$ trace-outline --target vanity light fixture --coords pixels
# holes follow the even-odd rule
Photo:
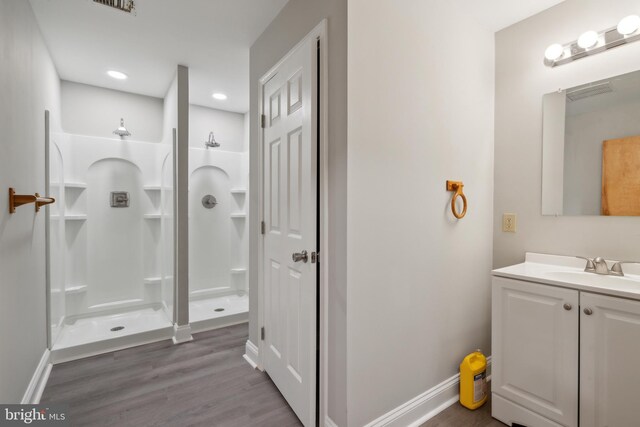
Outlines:
[[[585,57],[594,55],[612,48],[640,40],[640,16],[636,15],[630,15],[622,19],[616,27],[609,28],[599,32],[591,30],[582,33],[577,40],[564,44],[552,44],[545,50],[544,61],[545,65],[552,67],[565,64]]]
[[[564,53],[564,47],[560,44],[551,44],[546,50],[545,53],[545,58],[550,61],[554,61],[562,57]]]
[[[629,15],[621,20],[617,26],[617,30],[621,35],[626,36],[631,35],[636,32],[640,29],[640,16],[636,15]]]
[[[577,42],[578,46],[583,49],[589,49],[595,47],[598,43],[599,39],[599,35],[596,31],[590,30],[580,35]]]

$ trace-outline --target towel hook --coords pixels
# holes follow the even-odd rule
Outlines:
[[[447,191],[451,191],[455,192],[452,198],[451,203],[451,209],[454,216],[458,219],[462,219],[466,215],[467,209],[467,199],[463,192],[464,185],[462,181],[456,181],[446,180],[446,187]],[[462,212],[458,212],[456,205],[456,199],[461,196],[463,203],[463,208]]]

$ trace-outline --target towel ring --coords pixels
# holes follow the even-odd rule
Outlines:
[[[466,215],[467,209],[467,199],[463,191],[464,185],[462,181],[456,181],[446,180],[446,187],[447,191],[451,191],[455,192],[452,198],[451,203],[451,209],[454,216],[458,219],[462,219]],[[457,212],[456,201],[458,197],[462,198],[463,204],[463,208],[462,212]]]

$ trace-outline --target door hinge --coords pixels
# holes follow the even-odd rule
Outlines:
[[[262,221],[261,224],[261,234],[264,235],[266,231],[266,225],[264,221]]]
[[[261,327],[261,340],[265,340],[265,328],[263,327]]]
[[[319,252],[312,252],[311,255],[311,263],[319,263],[320,261],[320,256]]]
[[[261,116],[261,126],[262,128],[266,128],[266,117],[263,113]]]

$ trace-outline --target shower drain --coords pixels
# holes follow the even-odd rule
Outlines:
[[[122,326],[117,326],[112,328],[111,327],[110,331],[114,332],[122,330],[126,327]]]
[[[217,308],[213,310],[216,312],[221,312],[225,310],[224,308]]]

